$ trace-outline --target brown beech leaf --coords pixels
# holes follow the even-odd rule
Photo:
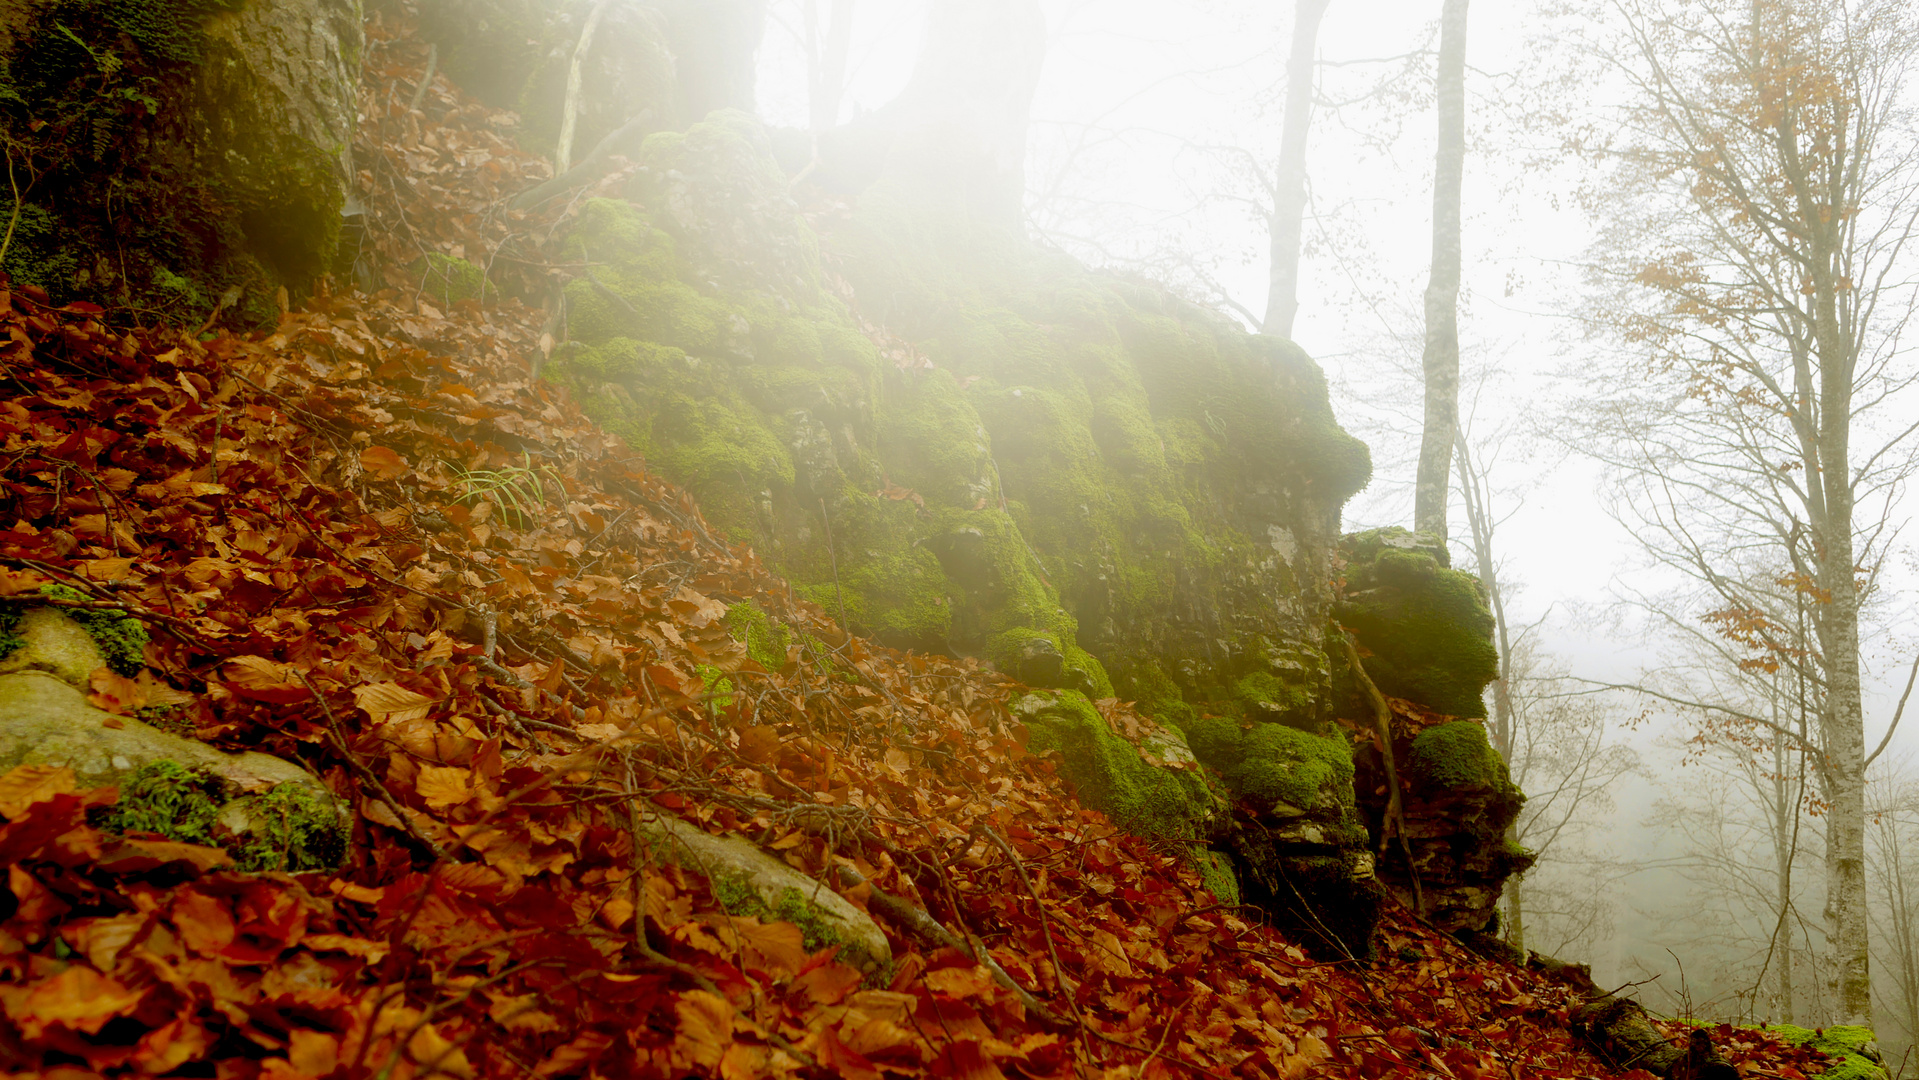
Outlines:
[[[405,458],[394,450],[383,446],[372,445],[360,453],[359,462],[369,476],[380,481],[391,481],[400,479],[411,471],[411,466]]]
[[[121,675],[107,667],[103,666],[94,670],[89,677],[90,692],[85,700],[96,708],[118,715],[130,715],[149,704],[146,687],[136,680]]]
[[[356,704],[376,723],[404,722],[425,718],[435,703],[434,699],[405,688],[393,681],[357,686],[353,692]]]

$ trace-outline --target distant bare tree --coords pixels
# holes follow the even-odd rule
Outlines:
[[[1788,740],[1813,769],[1825,827],[1827,923],[1838,1023],[1870,1023],[1864,808],[1865,717],[1861,686],[1860,617],[1890,543],[1893,503],[1912,466],[1914,369],[1898,345],[1915,301],[1905,245],[1919,210],[1919,157],[1906,80],[1915,51],[1915,12],[1904,0],[1613,0],[1621,37],[1606,48],[1635,93],[1605,151],[1607,183],[1623,197],[1609,218],[1600,271],[1617,287],[1595,307],[1595,320],[1643,360],[1592,372],[1605,387],[1579,440],[1621,476],[1620,512],[1654,559],[1702,586],[1711,599],[1691,616],[1712,615],[1759,643],[1758,663],[1796,659],[1807,670],[1812,723],[1803,736],[1747,706],[1702,712],[1722,733],[1766,731]],[[1779,587],[1797,595],[1808,622],[1802,639],[1759,594]]]
[[[1270,249],[1268,304],[1261,329],[1267,333],[1290,338],[1298,308],[1299,270],[1307,196],[1306,179],[1307,142],[1314,102],[1314,54],[1320,23],[1330,0],[1295,0],[1295,16],[1286,73],[1286,98],[1274,188],[1275,204],[1269,223]]]
[[[1431,273],[1424,302],[1426,335],[1423,356],[1425,401],[1423,430],[1415,486],[1414,530],[1446,538],[1451,462],[1458,427],[1459,349],[1458,316],[1462,255],[1461,205],[1465,148],[1465,58],[1468,0],[1443,0],[1437,80],[1438,143],[1433,194],[1433,240]]]

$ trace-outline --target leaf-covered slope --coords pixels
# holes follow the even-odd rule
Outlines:
[[[1389,909],[1378,964],[1310,963],[1293,943],[1207,893],[1186,861],[1077,806],[1049,758],[1029,754],[1006,703],[1020,688],[971,664],[891,652],[846,635],[743,550],[716,539],[691,500],[525,373],[540,349],[540,315],[513,304],[438,309],[412,292],[319,301],[266,337],[246,340],[128,329],[127,318],[13,289],[0,296],[0,605],[58,583],[147,624],[146,666],[189,700],[168,718],[206,741],[300,759],[354,810],[352,850],[338,872],[240,874],[220,849],[104,829],[113,790],[82,791],[57,767],[0,776],[0,1063],[40,1075],[882,1077],[1603,1075],[1565,1027],[1574,992],[1526,970],[1483,960]],[[866,977],[808,939],[806,911],[757,910],[644,839],[655,814],[756,843],[874,914],[890,939],[892,970]],[[390,105],[420,169],[376,214],[407,218],[416,251],[488,253],[529,224],[478,215],[503,172],[469,165],[490,143],[483,113],[439,100],[431,145]],[[1813,1059],[1757,1040],[1749,1053],[1777,1076]],[[1102,715],[1135,730],[1151,723],[1111,702]],[[370,64],[380,78],[404,69],[390,50]],[[928,917],[946,928],[945,944],[920,937]],[[375,82],[372,101],[405,102]]]

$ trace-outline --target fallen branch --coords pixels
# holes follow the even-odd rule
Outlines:
[[[838,868],[842,886],[850,888],[866,885],[871,889],[868,905],[916,936],[930,943],[958,950],[972,956],[991,973],[996,982],[1014,994],[1025,1008],[1049,1024],[1064,1027],[1068,1024],[1010,977],[982,946],[978,948],[957,936],[920,908],[873,885],[853,868],[841,864]]]

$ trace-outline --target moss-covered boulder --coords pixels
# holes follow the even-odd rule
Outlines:
[[[1411,700],[1439,714],[1467,718],[1485,718],[1484,689],[1498,674],[1498,659],[1492,636],[1494,624],[1483,585],[1472,575],[1451,569],[1444,543],[1400,528],[1385,528],[1348,536],[1341,542],[1340,553],[1345,562],[1345,586],[1334,614],[1371,654],[1365,661],[1368,674],[1384,694]]]
[[[1793,1045],[1807,1046],[1827,1054],[1833,1059],[1821,1076],[1827,1080],[1885,1080],[1888,1074],[1872,1028],[1858,1025],[1836,1025],[1819,1029],[1812,1029],[1791,1025],[1773,1025],[1765,1029]]]
[[[72,0],[57,4],[15,4],[0,6],[0,108],[16,169],[33,176],[0,265],[16,280],[64,299],[90,298],[183,318],[199,318],[235,289],[229,308],[245,321],[271,319],[279,286],[299,296],[332,263],[352,176],[349,152],[363,42],[360,0]]]
[[[1382,893],[1377,884],[1366,831],[1355,808],[1353,748],[1343,733],[1317,735],[1279,724],[1208,715],[1185,725],[1196,756],[1219,774],[1233,796],[1230,820],[1218,833],[1219,845],[1230,851],[1238,867],[1241,890],[1248,900],[1260,904],[1322,956],[1369,956]]]
[[[1119,733],[1081,692],[1068,690],[1055,693],[1029,693],[1016,702],[1012,712],[1028,729],[1027,750],[1037,756],[1058,752],[1061,771],[1085,805],[1106,813],[1117,824],[1140,836],[1178,840],[1206,838],[1224,805],[1180,731],[1163,728],[1151,730],[1135,741]]]
[[[318,779],[294,763],[257,752],[227,754],[192,739],[165,732],[137,718],[114,715],[88,705],[83,692],[50,672],[30,670],[0,676],[0,774],[22,765],[71,769],[80,787],[119,786],[122,798],[104,823],[122,831],[152,832],[178,841],[224,846],[244,870],[299,870],[337,866],[347,853],[349,817]]]

